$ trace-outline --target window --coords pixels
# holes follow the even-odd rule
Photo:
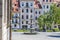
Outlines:
[[[22,19],[24,19],[24,16],[22,14]]]
[[[22,3],[22,6],[24,6],[24,3]]]
[[[16,23],[18,23],[16,18],[15,24]]]
[[[37,10],[35,13],[37,14]]]
[[[48,0],[45,1],[48,2]]]
[[[39,13],[40,15],[40,10]]]
[[[47,10],[49,8],[47,4]]]
[[[26,15],[26,19],[28,19],[28,15]]]
[[[23,25],[23,20],[22,23]]]
[[[28,21],[26,21],[26,24],[28,24]]]
[[[14,27],[18,26],[16,25],[15,23]]]
[[[32,14],[31,17],[32,19]]]
[[[26,7],[29,7],[28,4],[29,3],[26,3]]]
[[[45,5],[43,5],[44,10],[45,9]]]
[[[33,6],[32,2],[30,6]]]
[[[24,9],[22,9],[22,14],[24,11]]]
[[[14,9],[17,11],[18,11],[18,9]]]
[[[42,1],[45,2],[45,0]]]
[[[17,6],[17,4],[14,5]]]
[[[37,20],[37,17],[35,17],[35,20]]]
[[[26,9],[26,13],[28,13],[28,9]]]
[[[33,12],[31,8],[31,14]]]

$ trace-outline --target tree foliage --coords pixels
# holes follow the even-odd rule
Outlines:
[[[44,15],[40,15],[39,19],[38,17],[38,23],[39,27],[44,27],[42,26],[50,27],[51,29],[53,23],[54,24],[60,24],[60,7],[57,7],[56,4],[53,4],[52,6],[51,4],[50,11],[43,14]]]

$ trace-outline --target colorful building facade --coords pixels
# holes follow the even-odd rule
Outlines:
[[[14,5],[12,5],[12,8],[14,8],[12,9],[13,11],[12,11],[13,13],[12,14],[13,16],[12,16],[12,22],[11,22],[11,25],[13,29],[23,29],[24,28],[24,25],[26,28],[30,28],[30,25],[32,23],[32,26],[33,28],[39,28],[39,25],[37,24],[38,22],[37,22],[37,19],[40,15],[42,15],[44,12],[48,12],[50,10],[50,7],[52,3],[54,3],[55,2],[55,0],[15,0],[15,1],[12,1],[13,3],[12,4],[14,4]],[[14,3],[15,3],[15,4]],[[14,9],[14,10],[13,9]],[[32,21],[31,21],[32,20]]]

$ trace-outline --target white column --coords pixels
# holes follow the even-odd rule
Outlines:
[[[3,2],[2,9],[2,40],[8,40],[7,37],[7,0],[3,0],[2,4]]]

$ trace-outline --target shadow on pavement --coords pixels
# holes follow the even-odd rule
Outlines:
[[[25,35],[36,35],[38,33],[22,33]]]
[[[48,37],[51,37],[60,38],[60,35],[48,35]]]
[[[20,33],[20,35],[38,35],[40,33]]]

